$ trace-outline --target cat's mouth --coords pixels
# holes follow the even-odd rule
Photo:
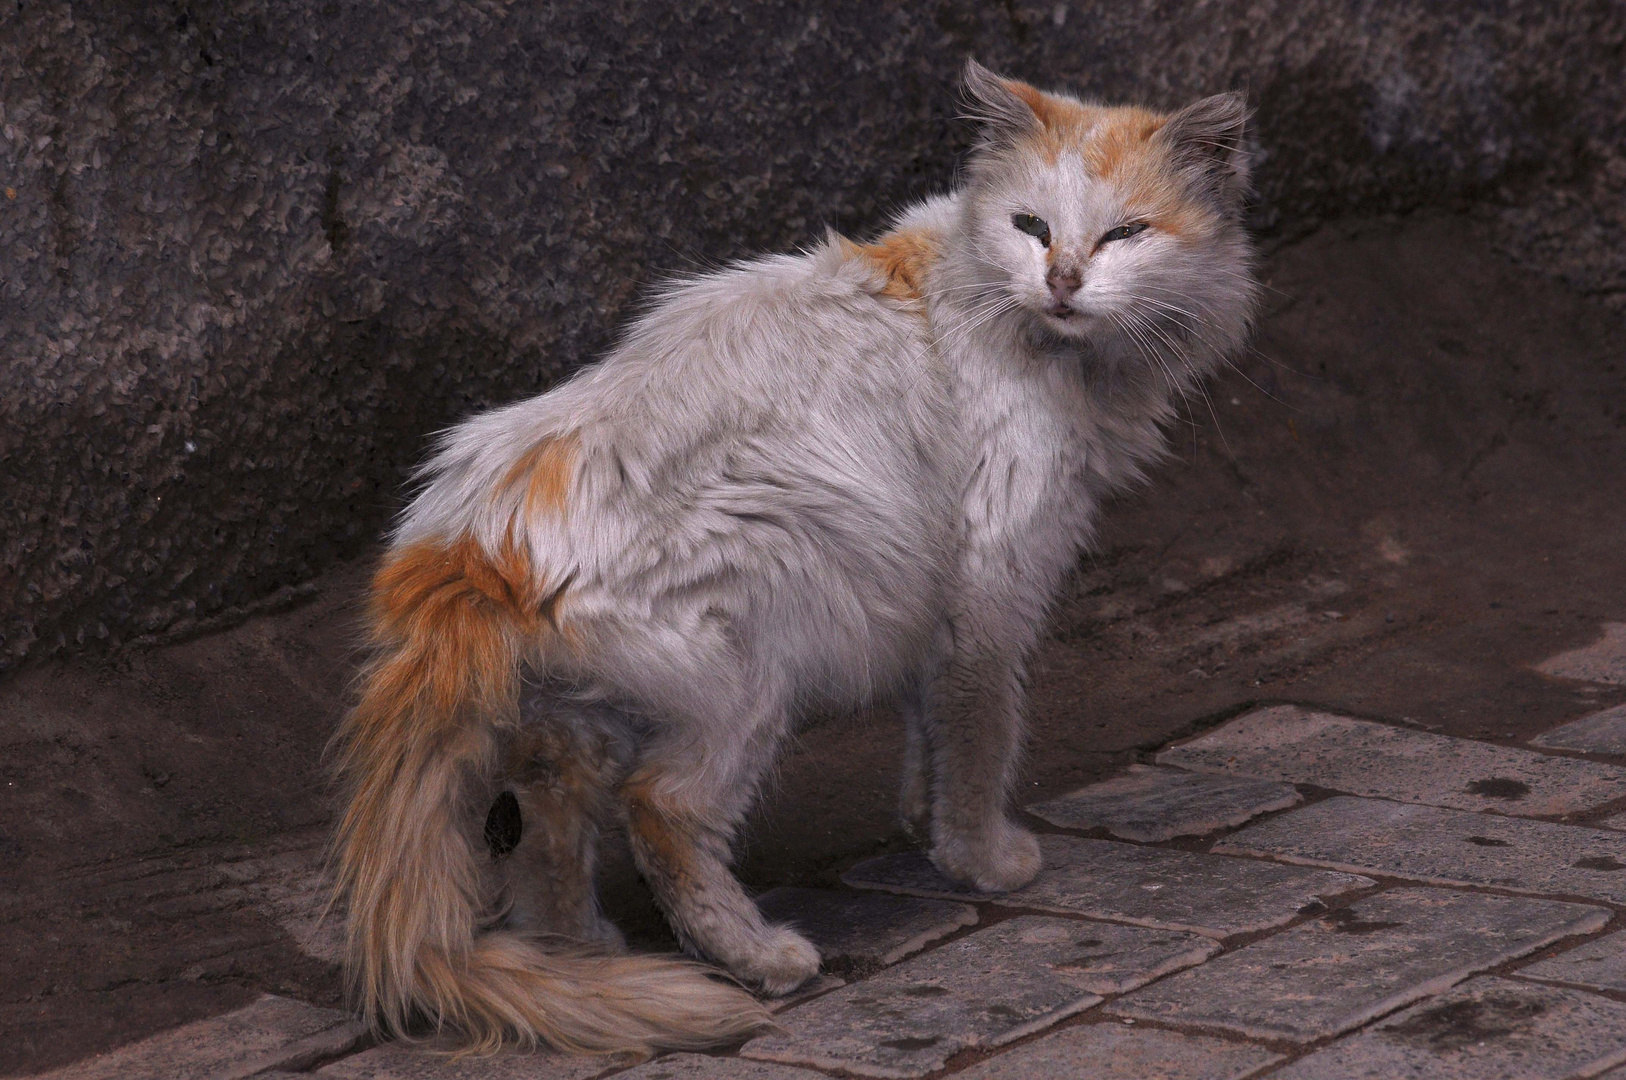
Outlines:
[[[1084,319],[1084,314],[1076,309],[1063,305],[1055,304],[1048,306],[1044,309],[1046,314],[1060,321],[1066,322]]]

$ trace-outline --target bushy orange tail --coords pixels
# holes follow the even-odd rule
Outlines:
[[[377,654],[365,674],[363,694],[335,739],[350,798],[336,835],[336,888],[348,908],[347,969],[354,998],[372,1025],[386,1037],[401,1037],[422,1020],[456,1030],[473,1049],[492,1050],[504,1043],[540,1044],[577,1052],[696,1048],[737,1040],[770,1024],[766,1009],[744,991],[715,979],[699,964],[676,959],[548,950],[517,934],[477,932],[482,899],[474,850],[461,823],[466,779],[492,767],[495,724],[516,713],[521,664],[552,636],[560,588],[545,593],[517,548],[493,559],[471,540],[413,545],[393,552],[374,580],[372,620]]]

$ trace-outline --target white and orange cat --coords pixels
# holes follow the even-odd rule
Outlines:
[[[602,823],[620,820],[642,873],[686,949],[768,995],[789,991],[818,971],[818,952],[791,928],[766,922],[730,871],[732,839],[798,716],[880,698],[900,701],[908,732],[901,807],[944,875],[986,891],[1020,887],[1041,867],[1036,839],[1008,816],[1006,804],[1023,741],[1024,672],[1053,598],[1090,536],[1100,502],[1158,457],[1175,402],[1244,340],[1256,300],[1252,251],[1240,220],[1247,179],[1244,99],[1223,93],[1169,115],[1090,103],[998,77],[972,62],[964,79],[981,135],[959,189],[909,208],[872,244],[832,236],[801,254],[766,257],[668,285],[609,355],[548,394],[468,419],[446,433],[393,533],[372,593],[373,657],[360,701],[337,737],[349,801],[336,840],[339,894],[348,908],[348,971],[362,1011],[386,1036],[437,1025],[481,1049],[512,1041],[588,1051],[707,1045],[740,1038],[767,1022],[759,1001],[692,960],[626,954],[594,895],[595,846]],[[502,790],[520,840],[496,873],[479,836],[486,808]]]

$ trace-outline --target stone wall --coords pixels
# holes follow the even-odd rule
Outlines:
[[[429,433],[469,412],[540,390],[604,348],[644,287],[663,274],[807,242],[829,225],[861,234],[901,201],[948,185],[969,133],[955,118],[954,76],[966,55],[1037,82],[1165,106],[1231,86],[1247,89],[1258,107],[1260,230],[1284,236],[1332,215],[1470,203],[1501,220],[1510,250],[1608,300],[1625,287],[1626,8],[1616,3],[1221,0],[1205,3],[766,3],[704,6],[623,0],[443,0],[377,5],[314,0],[178,2],[3,0],[0,33],[0,664],[185,627],[258,604],[367,549],[389,517]]]

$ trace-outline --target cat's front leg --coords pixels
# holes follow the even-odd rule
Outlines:
[[[931,832],[931,861],[946,875],[985,892],[1007,891],[1028,883],[1040,869],[1041,857],[1035,836],[1010,818],[1005,807],[1015,776],[1024,734],[1023,707],[1025,694],[1021,653],[969,616],[954,620],[952,656],[929,684],[924,725],[934,767]]]
[[[912,686],[899,703],[905,739],[899,802],[899,819],[909,834],[921,842],[930,838],[931,808],[931,765],[925,711],[925,687],[923,683]]]

